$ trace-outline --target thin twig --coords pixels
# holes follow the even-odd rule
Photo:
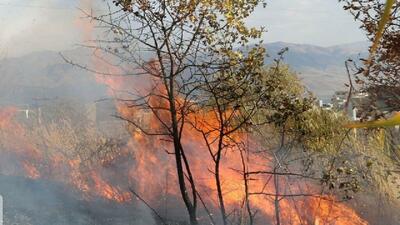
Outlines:
[[[146,202],[148,201],[146,201],[138,194],[131,188],[129,188],[130,192],[134,195],[146,205],[155,215],[160,220],[163,225],[167,225],[166,221],[161,217],[157,211]]]

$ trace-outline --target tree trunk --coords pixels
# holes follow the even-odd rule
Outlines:
[[[191,225],[198,225],[196,213],[196,208],[191,201],[186,187],[183,167],[182,160],[182,150],[183,152],[182,146],[180,142],[179,132],[177,118],[177,113],[175,105],[175,99],[173,93],[173,89],[172,78],[170,82],[169,99],[170,109],[172,125],[172,132],[174,147],[175,153],[174,151],[178,179],[181,195],[186,207],[188,212]]]
[[[220,209],[222,217],[223,223],[224,225],[228,225],[227,220],[226,211],[224,203],[223,195],[222,190],[220,178],[220,157],[221,153],[219,151],[217,158],[215,166],[215,177],[217,190],[219,203],[220,205]]]
[[[280,219],[280,215],[279,194],[279,179],[277,175],[275,173],[274,177],[275,191],[275,201],[274,199],[275,209],[276,221],[276,225],[280,225],[281,223]]]

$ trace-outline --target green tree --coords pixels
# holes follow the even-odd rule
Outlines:
[[[249,155],[251,151],[237,136],[241,136],[245,133],[252,135],[257,127],[261,127],[273,124],[280,127],[291,116],[302,113],[310,109],[312,101],[305,93],[305,90],[297,78],[294,72],[291,71],[288,66],[277,63],[264,68],[262,67],[263,61],[248,60],[253,64],[243,71],[241,66],[237,71],[233,68],[229,71],[225,71],[214,76],[207,75],[203,77],[205,84],[200,90],[205,103],[202,105],[203,111],[209,117],[215,117],[210,121],[218,121],[216,124],[209,121],[196,118],[192,123],[195,128],[202,133],[210,154],[214,163],[214,168],[213,172],[215,180],[219,202],[224,223],[228,223],[228,216],[226,212],[224,200],[224,192],[221,183],[222,176],[220,172],[221,162],[224,156],[224,152],[236,150],[240,151],[244,170],[246,170],[245,160],[243,160],[244,154]],[[254,212],[251,211],[250,202],[247,197],[247,212],[250,224],[253,224]],[[261,56],[255,58],[261,59],[265,51],[260,51],[255,54],[250,52],[250,56],[258,54]],[[246,176],[244,176],[244,180],[246,188],[245,195],[248,196],[248,185]]]

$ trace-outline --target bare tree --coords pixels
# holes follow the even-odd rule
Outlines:
[[[121,118],[129,122],[145,134],[165,138],[173,144],[175,162],[180,192],[192,225],[198,224],[197,218],[198,196],[195,179],[191,170],[190,159],[182,143],[183,133],[187,119],[193,112],[199,108],[199,90],[207,84],[206,80],[212,80],[208,77],[235,67],[239,67],[247,64],[247,68],[258,59],[243,57],[246,53],[235,48],[242,45],[246,45],[250,39],[259,38],[263,29],[250,28],[246,27],[244,21],[262,1],[258,0],[232,1],[225,2],[197,0],[189,1],[163,0],[140,1],[122,0],[116,0],[112,2],[117,6],[109,6],[109,14],[97,16],[88,14],[89,17],[97,22],[101,30],[109,31],[107,37],[101,40],[97,40],[93,48],[102,50],[109,55],[101,59],[111,67],[118,67],[118,72],[107,72],[86,68],[98,74],[113,76],[141,76],[142,82],[148,88],[138,87],[132,88],[128,98],[121,99],[131,108],[150,111],[158,121],[157,129],[144,127],[133,118],[128,118],[122,115]],[[257,44],[254,49],[262,49]],[[219,201],[223,210],[223,201]],[[115,58],[109,61],[110,55]]]

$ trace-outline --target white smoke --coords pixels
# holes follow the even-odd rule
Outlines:
[[[73,45],[78,43],[77,35],[77,31],[74,25],[74,18],[78,12],[76,1],[69,1],[69,4],[64,4],[59,1],[49,0],[2,0],[0,3],[0,25],[2,28],[0,31],[0,40],[2,51],[7,52],[7,56],[12,57],[26,54],[33,51],[70,49]]]

